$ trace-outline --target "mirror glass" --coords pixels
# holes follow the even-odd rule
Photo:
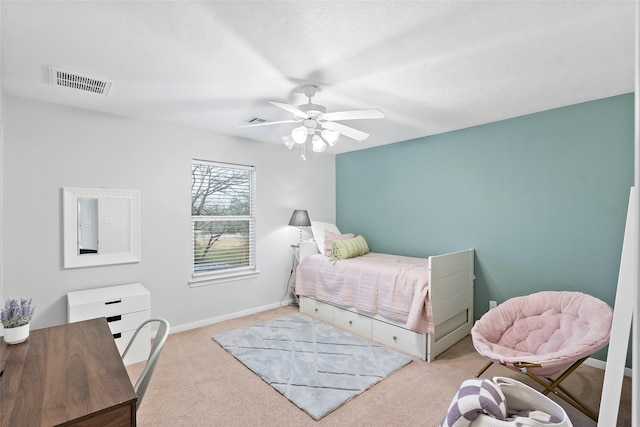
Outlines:
[[[64,268],[69,268],[137,262],[140,260],[139,237],[139,192],[134,190],[120,190],[69,188],[63,188],[64,229]]]
[[[78,255],[97,254],[98,250],[98,198],[79,198],[78,201],[77,211],[78,215]]]

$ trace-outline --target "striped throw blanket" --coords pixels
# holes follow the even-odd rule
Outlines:
[[[507,414],[505,399],[504,395],[498,386],[490,380],[477,378],[464,380],[451,403],[447,414],[441,424],[441,427],[462,427],[469,426],[474,419],[483,414],[487,414],[498,420],[506,420]]]
[[[491,380],[478,378],[465,380],[461,385],[450,405],[447,414],[441,423],[441,427],[466,427],[472,425],[473,421],[482,416],[485,420],[491,417],[491,426],[499,425],[510,426],[520,425],[517,418],[523,418],[537,421],[540,425],[561,423],[560,419],[540,410],[526,410],[510,411],[504,394],[498,385]],[[474,423],[473,426],[480,426],[485,423]],[[504,423],[496,422],[498,420]]]

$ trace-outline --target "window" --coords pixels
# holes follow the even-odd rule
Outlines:
[[[254,225],[255,167],[193,160],[192,165],[192,180],[191,199],[193,268],[191,286],[245,278],[256,274]]]

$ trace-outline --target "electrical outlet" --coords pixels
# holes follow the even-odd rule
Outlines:
[[[489,309],[492,309],[497,307],[497,302],[494,300],[490,300],[489,303]]]

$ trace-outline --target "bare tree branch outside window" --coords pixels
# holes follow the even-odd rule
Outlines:
[[[194,272],[210,272],[252,266],[253,260],[253,217],[252,206],[253,184],[253,169],[194,162],[192,166],[192,181],[191,208],[193,228],[193,248]]]

